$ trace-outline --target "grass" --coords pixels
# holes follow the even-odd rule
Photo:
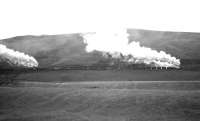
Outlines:
[[[133,82],[127,81],[123,82],[117,81],[115,82],[77,82],[65,83],[29,82],[21,83],[16,87],[0,87],[0,120],[5,121],[76,121],[197,121],[200,117],[200,92],[199,88],[193,88],[192,82],[189,83],[185,82],[182,83],[178,82]],[[197,81],[194,85],[200,85]],[[178,86],[172,86],[174,85],[180,85]]]
[[[200,71],[193,71],[173,70],[123,70],[119,71],[115,70],[105,70],[101,71],[95,70],[72,70],[68,71],[64,70],[59,70],[61,71],[44,71],[36,73],[29,73],[21,74],[18,78],[21,80],[31,81],[46,82],[70,82],[79,81],[77,82],[84,81],[122,81],[120,80],[129,81],[135,80],[140,81],[171,81],[188,80],[186,81],[195,80],[200,80]]]

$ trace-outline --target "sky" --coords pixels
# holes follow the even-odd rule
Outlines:
[[[155,30],[168,31],[177,31],[196,32],[200,32],[200,18],[199,14],[200,10],[199,4],[199,0],[0,0],[0,39],[9,38],[9,37],[27,35],[33,35],[56,34],[63,34],[81,32],[86,32],[103,31],[122,28],[134,28]]]

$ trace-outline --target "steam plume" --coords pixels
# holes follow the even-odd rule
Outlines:
[[[127,31],[126,30],[122,30],[118,31],[114,30],[115,31],[105,31],[94,33],[87,34],[83,35],[84,39],[87,44],[87,51],[90,52],[95,50],[103,52],[105,57],[108,57],[108,53],[112,58],[117,58],[121,60],[122,61],[130,63],[138,64],[142,63],[147,65],[151,67],[163,67],[167,68],[170,67],[175,68],[179,68],[180,66],[180,60],[162,51],[159,52],[150,48],[145,47],[140,45],[140,43],[138,42],[132,41],[134,42],[129,43]]]
[[[31,68],[33,67],[37,67],[38,65],[38,64],[37,60],[33,57],[18,51],[15,51],[6,47],[5,45],[0,44],[0,62],[3,62],[7,63],[12,66],[23,67]]]

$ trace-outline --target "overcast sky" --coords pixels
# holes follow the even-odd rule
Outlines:
[[[71,33],[78,32],[91,32],[101,30],[105,30],[111,28],[134,28],[149,29],[158,30],[179,31],[183,31],[200,32],[200,13],[199,0],[132,0],[0,0],[0,39],[14,36],[23,35],[59,34]]]

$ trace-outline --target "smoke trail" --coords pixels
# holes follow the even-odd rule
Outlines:
[[[6,47],[5,45],[0,44],[0,62],[4,62],[7,63],[12,66],[23,67],[31,68],[32,67],[37,67],[38,65],[38,64],[37,60],[33,57],[28,55],[21,52],[15,51]]]
[[[137,64],[141,64],[142,63],[152,67],[164,67],[169,68],[167,67],[179,68],[180,66],[180,60],[162,51],[159,52],[150,48],[145,47],[140,45],[140,43],[138,42],[132,41],[134,42],[129,43],[128,36],[129,36],[126,30],[121,30],[119,31],[113,30],[109,31],[105,31],[83,35],[84,39],[87,44],[87,48],[86,48],[88,52],[91,52],[95,50],[103,52],[105,57],[108,57],[108,53],[112,58],[116,58],[120,59],[125,62]]]

